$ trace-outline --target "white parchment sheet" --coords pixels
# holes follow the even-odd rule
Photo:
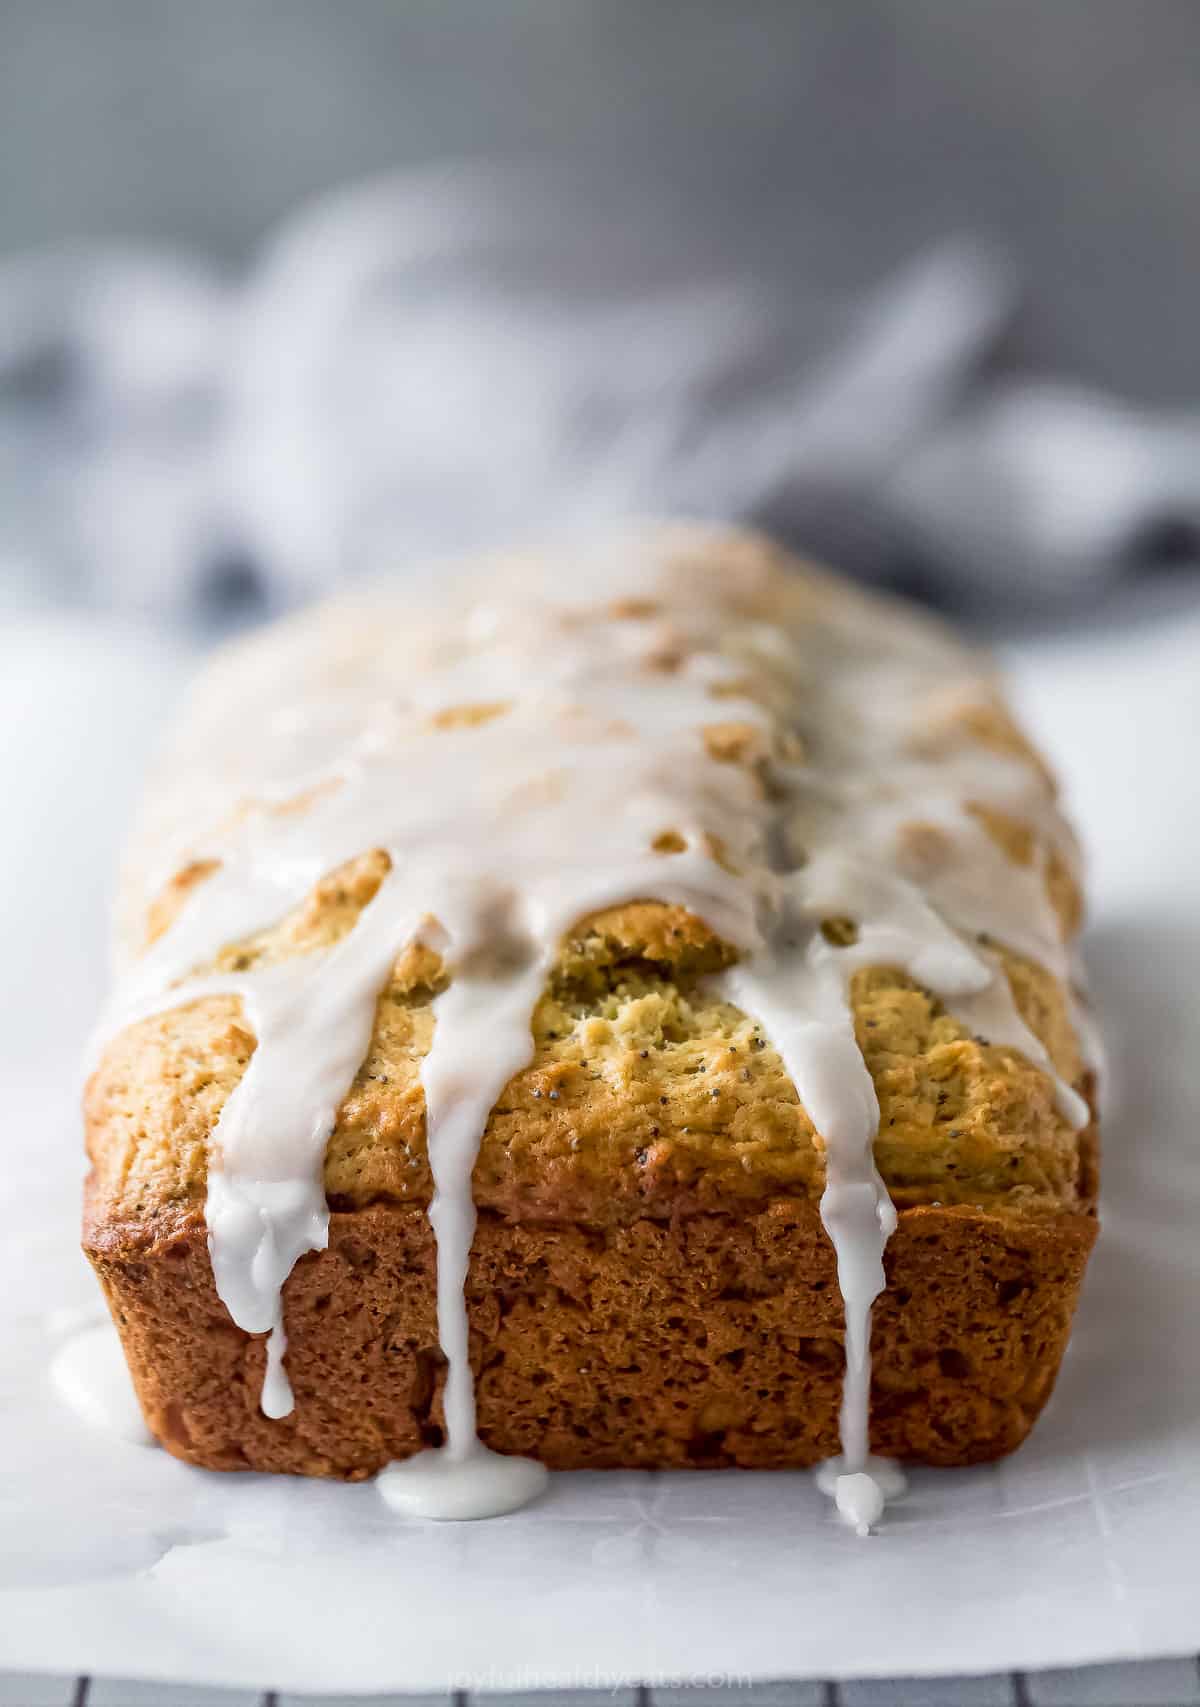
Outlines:
[[[396,1519],[371,1488],[211,1475],[84,1425],[56,1399],[47,1374],[55,1348],[85,1321],[96,1291],[76,1248],[79,1160],[73,1060],[102,984],[103,886],[153,723],[187,665],[159,642],[125,631],[97,638],[63,623],[0,632],[0,1004],[0,1345],[0,1667],[135,1675],[305,1690],[516,1688],[660,1679],[982,1671],[1197,1650],[1200,1642],[1200,615],[1016,651],[1016,685],[1028,717],[1059,765],[1093,860],[1089,959],[1112,1052],[1103,1231],[1061,1385],[1032,1442],[1005,1465],[968,1472],[920,1472],[878,1536],[862,1542],[840,1528],[805,1474],[559,1475],[535,1509],[487,1523],[438,1526]]]

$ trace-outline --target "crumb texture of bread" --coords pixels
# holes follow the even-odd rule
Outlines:
[[[478,1219],[467,1290],[481,1439],[560,1467],[808,1466],[836,1451],[844,1330],[833,1252],[819,1219],[826,1149],[759,1017],[732,1004],[720,979],[738,950],[682,905],[642,895],[577,920],[563,942],[532,1017],[533,1053],[493,1106],[473,1170]],[[338,1111],[323,1164],[330,1244],[298,1261],[283,1290],[293,1414],[272,1420],[258,1410],[264,1339],[237,1328],[216,1293],[205,1231],[205,1201],[217,1123],[257,1047],[238,995],[215,993],[134,1020],[108,1039],[87,1084],[84,1245],[111,1306],[148,1424],[167,1449],[195,1464],[359,1479],[443,1437],[429,1165],[421,1075],[447,976],[437,951],[419,942],[399,952],[378,1000],[368,1051]],[[996,1457],[1020,1444],[1052,1389],[1096,1227],[1097,1133],[1064,1117],[1060,1085],[1094,1099],[1071,981],[1019,941],[987,942],[1043,1060],[964,1024],[932,990],[893,964],[859,966],[848,986],[854,1031],[880,1106],[875,1162],[900,1215],[873,1324],[872,1449],[901,1458],[951,1466]],[[769,787],[770,761],[839,763],[839,730],[771,651],[769,630],[816,634],[827,651],[902,643],[929,652],[928,686],[903,737],[916,760],[955,766],[982,751],[1038,777],[1045,811],[1028,820],[989,801],[962,801],[992,854],[1029,875],[1065,952],[1083,911],[1069,835],[1056,815],[1051,777],[1008,713],[987,668],[930,622],[813,571],[755,536],[682,529],[663,536],[652,610],[705,589],[726,610],[734,651],[744,633],[750,696],[774,716],[771,736],[715,704],[708,751]],[[211,666],[166,757],[131,849],[118,914],[126,966],[164,936],[218,868],[196,826],[225,831],[249,811],[305,813],[320,782],[263,805],[239,760],[238,719],[300,694],[336,703],[339,681],[398,650],[396,668],[418,670],[438,620],[400,604],[401,624],[352,599],[233,647]],[[225,943],[203,972],[246,971],[325,952],[350,933],[392,870],[386,851],[364,847],[267,928]],[[917,870],[946,859],[942,827],[918,815],[904,827],[904,856]],[[471,700],[436,712],[447,730],[503,724],[505,705]],[[855,920],[831,917],[821,925],[830,943],[854,942]],[[640,600],[607,606],[610,622],[641,621]],[[536,562],[504,569],[522,588],[543,573]],[[660,852],[666,869],[676,848],[666,825]]]

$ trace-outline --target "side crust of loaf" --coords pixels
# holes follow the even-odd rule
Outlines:
[[[659,1467],[806,1468],[835,1453],[843,1368],[842,1311],[831,1249],[812,1203],[780,1199],[751,1214],[704,1213],[598,1228],[480,1216],[468,1286],[480,1435],[495,1450],[537,1454],[550,1468]],[[288,1366],[297,1401],[292,1416],[272,1422],[257,1407],[265,1359],[263,1340],[236,1328],[216,1295],[201,1219],[140,1250],[99,1234],[85,1244],[108,1298],[149,1426],[167,1450],[197,1466],[365,1479],[390,1461],[440,1440],[442,1367],[436,1328],[433,1238],[422,1208],[385,1204],[332,1215],[328,1250],[301,1259],[284,1289]],[[1075,1211],[1016,1216],[956,1206],[906,1209],[886,1252],[887,1288],[875,1310],[872,1449],[905,1460],[962,1466],[1002,1456],[1023,1442],[1053,1387],[1096,1228],[1094,1215]]]

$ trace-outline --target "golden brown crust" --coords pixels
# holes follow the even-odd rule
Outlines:
[[[832,1254],[812,1204],[781,1200],[744,1215],[697,1213],[597,1229],[481,1216],[468,1286],[480,1434],[493,1449],[536,1454],[555,1468],[744,1466],[757,1468],[806,1467],[835,1452],[843,1361],[841,1309]],[[289,1367],[297,1402],[292,1416],[272,1422],[258,1410],[264,1345],[233,1326],[214,1292],[202,1225],[195,1221],[134,1259],[99,1248],[90,1252],[120,1329],[148,1423],[166,1448],[188,1461],[214,1469],[250,1468],[359,1479],[441,1437],[441,1359],[437,1348],[432,1235],[420,1210],[381,1205],[332,1217],[329,1250],[302,1258],[284,1290]],[[886,1254],[888,1290],[876,1306],[871,1434],[875,1451],[936,1464],[965,1464],[1005,1454],[1021,1443],[1052,1389],[1096,1223],[1086,1216],[1011,1217],[959,1208],[905,1210]]]

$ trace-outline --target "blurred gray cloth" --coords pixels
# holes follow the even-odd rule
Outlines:
[[[796,278],[765,278],[734,255],[711,253],[701,221],[643,202],[636,189],[546,170],[488,166],[409,173],[348,190],[294,216],[244,280],[223,279],[194,260],[150,251],[88,249],[19,258],[0,267],[0,601],[54,596],[181,615],[249,596],[279,608],[350,575],[645,513],[752,521],[866,579],[918,589],[939,603],[988,613],[1072,608],[1165,555],[1192,560],[1200,548],[1200,414],[1151,413],[1061,382],[1010,371],[1003,357],[1022,294],[1013,265],[983,244],[959,238],[918,257],[865,300],[846,304]]]

